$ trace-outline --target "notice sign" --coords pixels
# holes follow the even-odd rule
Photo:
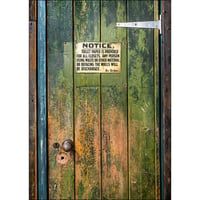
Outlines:
[[[120,73],[121,71],[121,43],[116,43],[96,42],[82,42],[76,44],[76,63],[75,65],[77,74],[78,73]]]

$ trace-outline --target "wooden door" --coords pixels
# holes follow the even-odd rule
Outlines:
[[[48,113],[48,193],[49,199],[138,199],[160,199],[159,124],[159,100],[158,35],[158,31],[150,29],[134,29],[116,28],[116,22],[137,21],[146,21],[158,19],[158,1],[116,0],[47,0],[47,91]],[[121,73],[77,73],[75,68],[76,62],[76,44],[82,42],[104,42],[121,44]],[[61,146],[66,139],[71,139],[75,145],[73,151],[65,152]]]

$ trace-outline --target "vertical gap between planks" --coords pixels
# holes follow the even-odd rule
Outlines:
[[[162,94],[163,96],[162,83],[162,61],[161,63],[162,49],[161,51],[162,45],[161,46],[162,41],[162,37],[160,34],[159,39],[159,68],[160,66],[159,75],[159,98],[160,100],[159,105],[160,121],[160,172],[161,188],[161,199],[165,198],[164,197],[164,160],[163,155],[164,157],[163,146],[163,106],[162,108],[163,103],[163,99]]]
[[[156,79],[157,75],[156,77],[157,61],[157,57],[155,53],[155,49],[156,47],[155,43],[157,36],[157,32],[155,29],[153,32],[153,38],[154,36],[153,41],[154,41],[153,44],[153,52],[154,64],[153,68],[154,67],[153,71],[154,73],[153,72],[154,81],[153,79],[154,83],[154,150],[155,148],[154,153],[154,171],[155,183],[154,181],[155,185],[155,199],[157,199],[157,171],[156,154],[157,154],[156,147],[156,105],[157,107],[156,102]],[[156,3],[154,0],[154,20],[157,20],[156,12],[157,13],[155,10],[156,8]]]
[[[127,48],[126,46],[127,50],[127,160],[128,164],[127,162],[128,168],[128,199],[130,198],[131,194],[130,195],[131,190],[130,181],[130,141],[131,141],[129,137],[130,137],[129,132],[130,131],[129,128],[130,123],[129,118],[129,30],[128,28],[126,33],[127,37]],[[126,21],[130,20],[129,19],[129,13],[128,6],[129,8],[129,3],[128,1],[130,0],[126,0],[126,5],[127,3],[126,10],[127,14],[126,15]]]
[[[35,137],[36,135],[35,140],[35,162],[36,160],[35,169],[36,172],[35,177],[35,184],[36,182],[35,191],[36,189],[35,193],[35,197],[37,200],[38,194],[38,172],[37,168],[38,164],[38,159],[37,161],[38,155],[37,156],[38,150],[37,152],[38,140],[37,134],[38,122],[38,95],[37,91],[38,93],[37,87],[38,89],[38,61],[37,63],[38,57],[37,49],[38,47],[37,43],[38,39],[38,10],[37,1],[35,1],[35,18],[36,22],[35,39],[35,50],[36,58],[35,56],[36,60],[36,122]]]
[[[38,97],[37,93],[38,83],[38,75],[37,77],[38,72],[38,68],[37,59],[38,61],[37,49],[38,31],[38,11],[37,2],[36,0],[34,5],[35,7],[35,22],[36,20],[35,26],[36,30],[35,28],[35,57],[36,61],[35,59],[36,65],[36,92],[35,90],[36,98],[36,111],[35,115],[36,119],[35,124],[36,124],[35,135],[35,199],[37,199],[38,195],[38,191],[37,186],[38,188],[38,184],[37,182],[38,180],[37,175],[38,177],[37,164],[38,164],[37,159],[37,147],[38,143],[36,142],[38,141],[37,138],[37,129],[38,125],[37,121],[38,121],[37,115],[38,109]]]
[[[35,28],[36,26],[35,37],[35,52],[36,58],[35,56],[36,60],[36,73],[35,71],[36,75],[36,87],[35,91],[36,97],[36,104],[35,102],[36,107],[35,112],[36,110],[35,115],[35,120],[36,118],[35,124],[36,128],[35,129],[35,197],[37,200],[37,107],[38,109],[37,102],[37,49],[36,51],[37,47],[37,24],[36,22]]]
[[[159,118],[160,122],[159,127],[159,135],[160,137],[159,141],[160,151],[160,182],[160,198],[163,199],[164,199],[164,160],[163,155],[164,157],[163,146],[163,94],[162,83],[163,85],[162,78],[162,43],[162,36],[163,35],[159,34],[159,59],[158,57],[159,63],[159,114],[160,114]],[[163,14],[162,13],[162,0],[159,0],[159,15]],[[161,28],[162,30],[162,26],[161,24]],[[162,19],[161,19],[162,21],[164,20]]]
[[[37,173],[38,175],[37,170],[37,125],[38,127],[37,119],[38,121],[37,116],[37,111],[38,107],[37,102],[38,104],[37,87],[38,87],[37,82],[38,84],[37,79],[38,81],[37,76],[38,71],[37,56],[37,38],[38,40],[37,35],[38,26],[37,13],[37,4],[35,0],[34,4],[35,10],[35,37],[34,41],[35,47],[35,57],[36,61],[35,59],[36,64],[35,62],[36,68],[36,86],[35,90],[36,98],[36,104],[35,102],[36,107],[35,120],[36,118],[35,125],[36,125],[35,132],[35,199],[37,199],[38,192],[37,187],[38,186],[37,181],[38,180],[37,177]]]
[[[100,100],[99,105],[100,109],[99,107],[100,117],[99,121],[100,125],[99,123],[100,129],[100,199],[102,199],[102,187],[103,189],[102,184],[103,183],[102,178],[103,177],[102,174],[103,174],[102,171],[103,171],[102,168],[103,167],[102,162],[103,164],[102,158],[103,160],[102,155],[103,155],[102,150],[103,150],[102,147],[102,90],[101,92],[102,78],[101,80],[102,76],[100,72],[100,97],[99,96]],[[99,0],[99,39],[101,43],[101,0]]]
[[[75,0],[72,0],[72,51],[73,67],[72,71],[73,75],[73,84],[72,82],[73,86],[73,134],[74,150],[74,199],[76,199],[76,176],[75,171],[76,171],[75,167],[76,153],[75,146],[76,148],[75,139],[75,90],[74,81],[75,77],[74,76],[75,72],[74,68],[75,66],[74,53],[75,47],[74,49],[75,41],[74,30],[75,14]]]
[[[46,51],[46,112],[47,110],[46,119],[46,131],[47,129],[46,136],[46,142],[47,140],[46,150],[47,154],[46,152],[47,158],[46,157],[47,163],[47,173],[46,171],[47,175],[47,198],[49,198],[49,193],[48,189],[49,183],[48,185],[49,181],[48,179],[49,175],[49,169],[48,165],[49,167],[48,151],[48,117],[49,115],[48,111],[49,113],[48,107],[48,103],[49,97],[48,99],[49,94],[48,89],[48,48],[47,44],[48,30],[48,10],[47,1],[49,0],[46,0],[45,3],[46,9],[46,13],[44,14],[46,14],[45,18],[46,22],[45,26],[46,30],[46,36],[45,34],[46,40],[46,47],[45,45]]]
[[[128,200],[130,197],[130,185],[129,168],[129,152],[130,154],[129,149],[130,151],[129,146],[129,122],[128,124],[129,118],[129,105],[128,94],[129,96],[128,89],[128,61],[129,56],[128,51],[128,29],[126,29],[126,55],[127,53],[126,60],[126,82],[127,82],[126,84],[127,88],[126,86],[127,92],[127,119],[126,118],[127,122],[127,175],[128,187],[127,191],[128,189]],[[128,21],[128,0],[126,0],[126,21]]]

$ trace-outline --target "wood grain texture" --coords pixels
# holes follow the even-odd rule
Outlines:
[[[156,190],[155,179],[157,175],[155,172],[156,167],[155,166],[156,153],[155,138],[156,131],[155,130],[155,115],[154,82],[154,61],[153,38],[153,30],[137,29],[129,29],[128,32],[128,101],[128,108],[129,152],[129,183],[130,187],[129,194],[129,199],[156,199]],[[128,1],[128,17],[127,21],[142,21],[153,20],[154,2],[152,1]]]
[[[163,98],[163,130],[164,162],[164,199],[169,200],[171,199],[171,1],[169,0],[165,0],[167,1],[162,1],[162,14],[163,16],[162,21],[163,27],[162,42],[162,78],[163,82],[162,86],[163,88],[162,92]]]
[[[30,200],[37,199],[37,108],[36,83],[36,24],[34,21],[30,21],[29,24],[29,198]]]
[[[139,29],[115,28],[116,22],[131,21],[142,21],[158,19],[158,1],[104,0],[93,0],[55,1],[47,0],[47,32],[48,92],[48,147],[49,199],[121,199],[159,199],[160,195],[159,132],[159,100],[158,31]],[[74,69],[76,44],[83,41],[121,42],[122,70],[120,74],[77,74]],[[74,153],[64,153],[61,147],[63,140],[74,139],[75,149]],[[59,144],[60,148],[56,148],[55,143]]]
[[[101,175],[100,154],[101,150],[100,141],[100,109],[99,111],[100,103],[100,74],[77,74],[75,71],[74,76],[74,82],[75,106],[74,110],[75,118],[75,186],[75,199],[101,199]],[[74,48],[76,43],[86,41],[99,41],[99,0],[81,0],[83,1],[76,0],[74,3]]]
[[[102,190],[102,199],[128,199],[128,177],[127,154],[127,68],[126,29],[116,29],[115,26],[116,22],[121,21],[126,21],[126,1],[119,0],[115,1],[101,1],[101,41],[106,42],[121,42],[121,74],[101,74],[101,100],[102,108],[101,112],[102,124]]]
[[[37,126],[38,124],[37,131],[37,140],[38,138],[37,147],[37,152],[38,174],[38,199],[47,199],[48,197],[47,178],[48,180],[47,161],[47,94],[46,87],[47,83],[46,76],[46,2],[44,1],[37,1],[38,15],[39,16],[37,26],[37,101],[38,99],[37,108]]]
[[[74,199],[74,152],[65,153],[61,147],[64,140],[67,139],[73,139],[73,55],[72,32],[72,1],[47,1],[47,18],[48,26],[47,24],[48,36],[48,55],[47,53],[48,61],[48,132],[49,176],[48,178],[49,182],[49,199]],[[56,143],[60,145],[56,149]]]
[[[37,14],[36,10],[37,6],[36,8],[37,1],[35,0],[29,0],[29,21],[36,21],[37,19]]]

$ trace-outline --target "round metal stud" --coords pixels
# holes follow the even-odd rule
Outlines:
[[[73,145],[74,147],[73,142],[71,139],[67,139],[63,142],[62,147],[63,148],[65,152],[69,152],[73,150]]]

